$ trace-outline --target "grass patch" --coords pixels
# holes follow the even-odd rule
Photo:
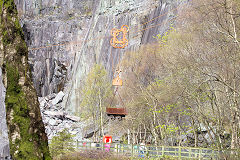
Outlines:
[[[64,155],[58,158],[56,157],[52,159],[57,160],[97,160],[95,159],[100,160],[128,160],[132,158],[127,157],[114,155],[110,152],[107,152],[99,150],[88,150],[86,151],[82,151],[70,153]]]

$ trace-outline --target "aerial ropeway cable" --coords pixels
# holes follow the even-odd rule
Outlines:
[[[106,113],[110,118],[112,120],[118,119],[120,121],[121,119],[127,115],[126,108],[124,107],[113,107],[112,104],[117,94],[120,98],[120,100],[122,100],[119,94],[118,95],[118,90],[123,84],[123,82],[120,77],[121,70],[117,67],[116,72],[114,72],[113,56],[112,53],[113,48],[119,49],[124,48],[128,45],[128,41],[126,37],[127,37],[127,32],[129,31],[129,27],[127,25],[123,25],[120,29],[114,28],[111,31],[112,38],[110,41],[111,46],[112,46],[110,50],[110,57],[112,61],[112,65],[113,77],[116,73],[116,77],[112,79],[112,85],[114,89],[114,94],[108,107],[106,107]],[[115,28],[115,18],[113,18],[113,24]],[[118,56],[120,59],[119,53]]]

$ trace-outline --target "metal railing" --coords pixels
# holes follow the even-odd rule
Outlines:
[[[167,146],[169,147],[163,146],[157,146],[147,145],[143,146],[139,145],[131,144],[130,145],[126,144],[115,143],[109,144],[101,143],[87,142],[77,141],[76,144],[76,149],[79,150],[104,150],[107,152],[111,152],[115,154],[120,155],[126,156],[134,158],[135,157],[150,158],[171,157],[175,157],[179,159],[221,159],[222,154],[238,154],[238,152],[237,151],[229,150],[217,150],[205,148],[197,148],[183,147]]]

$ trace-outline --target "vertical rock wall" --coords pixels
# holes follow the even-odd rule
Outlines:
[[[72,72],[72,76],[66,87],[65,91],[67,94],[65,97],[65,106],[69,111],[74,112],[76,111],[80,104],[81,95],[79,91],[84,83],[82,81],[94,63],[102,63],[108,71],[111,79],[119,61],[126,51],[133,51],[138,49],[143,44],[151,43],[157,41],[152,37],[161,34],[162,34],[169,29],[177,13],[177,9],[174,9],[181,4],[177,1],[163,1],[125,0],[118,0],[114,1],[108,0],[100,0],[96,5],[96,10],[91,20],[88,31],[85,38],[87,40],[77,54]],[[123,25],[128,25],[130,29],[128,35],[129,45],[123,49],[117,49],[112,47],[109,42],[111,38],[110,32],[112,28],[119,28]]]
[[[174,9],[183,2],[176,0],[101,0],[97,1],[87,0],[15,0],[27,44],[29,48],[29,61],[33,76],[34,84],[39,96],[45,96],[51,93],[55,93],[63,90],[66,94],[64,101],[65,106],[69,111],[74,112],[79,105],[79,100],[81,96],[78,92],[82,85],[84,77],[89,71],[91,67],[95,62],[102,63],[108,70],[110,77],[113,77],[113,72],[118,62],[123,55],[125,51],[136,50],[142,44],[154,42],[153,36],[164,33],[175,19],[178,10]],[[124,49],[115,49],[110,46],[109,42],[111,38],[110,31],[113,28],[120,28],[122,24],[129,25],[130,29],[128,37],[129,41],[129,46]],[[1,82],[1,73],[0,76],[0,118],[4,120],[0,122],[0,155],[7,141],[6,125],[4,119],[5,114],[4,109],[5,90]],[[158,16],[161,16],[146,24],[144,23]],[[52,47],[45,47],[53,44],[63,44]]]
[[[119,58],[115,55],[122,54],[127,50],[132,50],[136,49],[142,44],[148,43],[154,40],[152,36],[166,31],[169,27],[170,20],[174,17],[176,10],[165,15],[147,24],[143,23],[170,10],[181,3],[177,0],[101,0],[97,1],[87,0],[23,0],[15,0],[21,20],[21,24],[25,34],[25,38],[30,49],[29,54],[29,60],[33,74],[34,85],[39,96],[45,96],[51,93],[56,93],[62,90],[67,82],[72,83],[73,77],[72,76],[78,70],[84,75],[86,74],[94,61],[100,62],[104,64],[112,76],[112,68],[111,59],[113,59],[115,66]],[[129,46],[125,49],[111,49],[109,42],[111,38],[110,31],[113,27],[119,28],[122,24],[130,25],[129,40]],[[163,24],[149,30],[139,31],[142,29],[159,23]],[[51,47],[45,47],[54,44],[64,44]],[[80,75],[79,79],[74,79],[79,83],[82,79]],[[112,57],[109,55],[112,51]]]
[[[2,82],[2,70],[0,67],[0,160],[5,158],[6,157],[10,155],[9,150],[9,143],[7,127],[6,120],[5,100],[6,90]]]
[[[83,83],[84,77],[95,62],[102,63],[108,71],[111,78],[120,59],[126,51],[130,51],[138,49],[140,45],[150,43],[155,41],[154,36],[166,32],[174,21],[178,11],[177,7],[184,1],[174,0],[100,0],[96,1],[88,0],[23,0],[15,0],[21,20],[21,24],[24,30],[25,38],[30,49],[29,54],[29,60],[33,74],[34,85],[39,96],[45,96],[51,93],[56,93],[63,90],[66,94],[64,101],[65,106],[69,111],[74,112],[79,105],[80,95],[79,91]],[[124,49],[118,49],[112,48],[109,42],[111,38],[110,31],[113,28],[119,28],[123,25],[127,25],[131,28],[128,35],[129,45]]]
[[[29,62],[32,70],[34,85],[39,96],[45,96],[52,93],[56,93],[63,90],[64,85],[67,80],[67,71],[70,71],[76,54],[81,47],[83,38],[92,14],[92,8],[95,1],[89,0],[43,0],[15,0],[18,10],[25,36],[26,41],[29,48]],[[64,44],[62,45],[58,45],[51,47],[44,47],[55,44]]]

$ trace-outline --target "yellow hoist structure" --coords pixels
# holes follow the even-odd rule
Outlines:
[[[112,107],[112,103],[114,99],[114,98],[118,92],[118,87],[121,87],[123,84],[123,82],[121,78],[120,77],[121,70],[117,68],[116,72],[116,76],[112,81],[112,87],[113,85],[115,89],[113,98],[112,99],[109,107],[106,107],[106,114],[113,120],[115,120],[116,117],[118,120],[122,120],[122,117],[125,117],[127,114],[126,108],[124,107]],[[114,37],[110,40],[110,44],[115,48],[124,48],[128,45],[127,34],[128,30],[129,32],[129,27],[126,25],[122,25],[121,29],[119,29],[113,28],[111,31],[111,35]],[[123,102],[121,97],[119,93],[118,95],[123,106],[124,106],[124,102]],[[111,49],[111,56],[112,54],[112,47]],[[112,60],[112,67],[113,65],[113,58]]]
[[[123,120],[121,119],[127,115],[127,111],[125,107],[112,107],[112,103],[114,99],[115,95],[116,96],[118,89],[118,87],[123,85],[123,81],[119,78],[121,70],[117,69],[119,70],[116,70],[117,75],[116,78],[113,79],[112,84],[115,88],[114,97],[113,96],[112,100],[110,104],[110,107],[106,107],[106,113],[110,118],[112,120],[118,119],[119,120]],[[121,101],[123,106],[124,106],[124,102],[123,102],[121,97],[118,93],[118,95]]]
[[[113,79],[112,84],[114,86],[122,86],[123,85],[123,81],[121,80],[119,76],[120,76],[120,74],[121,70],[117,70],[116,72],[117,74],[116,78]]]
[[[129,27],[126,25],[122,25],[121,29],[112,28],[114,29],[111,30],[111,35],[114,37],[110,40],[110,44],[115,48],[124,48],[128,45],[128,41],[126,37],[127,35],[128,30],[129,32]],[[120,33],[122,33],[122,38],[121,40],[117,39],[120,38]]]

